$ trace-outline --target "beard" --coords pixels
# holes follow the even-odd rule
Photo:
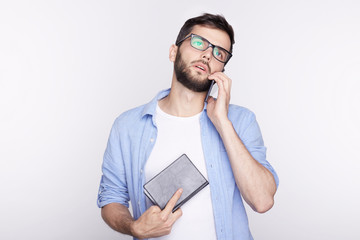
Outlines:
[[[181,56],[180,50],[179,52],[178,50],[174,64],[174,70],[177,80],[184,86],[190,90],[194,91],[195,92],[205,92],[209,90],[211,83],[212,82],[208,80],[208,76],[200,73],[198,72],[192,73],[191,69],[187,68],[185,63]],[[210,71],[211,73],[209,65],[205,62],[203,62],[200,60],[202,63],[207,65],[209,73]],[[191,63],[195,63],[200,61],[195,61]]]

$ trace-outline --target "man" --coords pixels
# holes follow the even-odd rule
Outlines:
[[[256,211],[262,213],[270,209],[273,205],[279,178],[266,159],[266,150],[254,114],[245,108],[229,104],[230,98],[231,80],[224,72],[224,67],[231,57],[234,34],[232,28],[223,17],[218,15],[205,14],[186,21],[177,38],[176,43],[170,47],[169,58],[174,64],[174,71],[170,90],[162,91],[149,103],[124,113],[117,118],[112,128],[104,158],[103,171],[98,198],[98,204],[102,209],[102,217],[111,228],[122,233],[132,235],[136,239],[156,238],[165,239],[252,239],[242,198]],[[210,184],[172,214],[172,209],[182,193],[182,188],[177,191],[162,211],[158,206],[153,206],[143,193],[143,184],[163,169],[183,153],[187,154],[197,167],[208,180]],[[218,85],[218,99],[210,98],[204,102],[212,80]],[[133,218],[128,209],[130,200],[132,204]]]

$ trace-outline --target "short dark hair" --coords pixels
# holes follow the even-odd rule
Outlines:
[[[176,40],[176,44],[177,43],[183,39],[188,35],[190,34],[192,30],[195,25],[200,25],[208,27],[213,28],[219,29],[225,31],[229,36],[231,43],[230,51],[232,54],[233,46],[234,42],[235,44],[234,36],[234,32],[232,27],[226,20],[222,15],[215,15],[207,13],[204,13],[203,15],[196,17],[188,19],[181,28]]]

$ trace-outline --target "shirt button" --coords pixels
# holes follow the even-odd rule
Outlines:
[[[150,142],[154,142],[154,138],[152,138],[151,137]]]
[[[144,173],[143,172],[142,168],[140,171],[140,174]]]

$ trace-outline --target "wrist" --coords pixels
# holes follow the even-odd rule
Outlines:
[[[223,131],[229,127],[232,127],[232,123],[231,122],[227,117],[226,115],[225,117],[214,119],[213,123],[219,133]]]
[[[137,230],[136,221],[134,220],[133,219],[130,223],[129,228],[131,236],[138,238],[140,237],[138,232]]]
[[[232,123],[229,119],[227,119],[222,121],[216,126],[215,126],[219,134],[222,139],[230,137],[232,133],[234,130]]]

